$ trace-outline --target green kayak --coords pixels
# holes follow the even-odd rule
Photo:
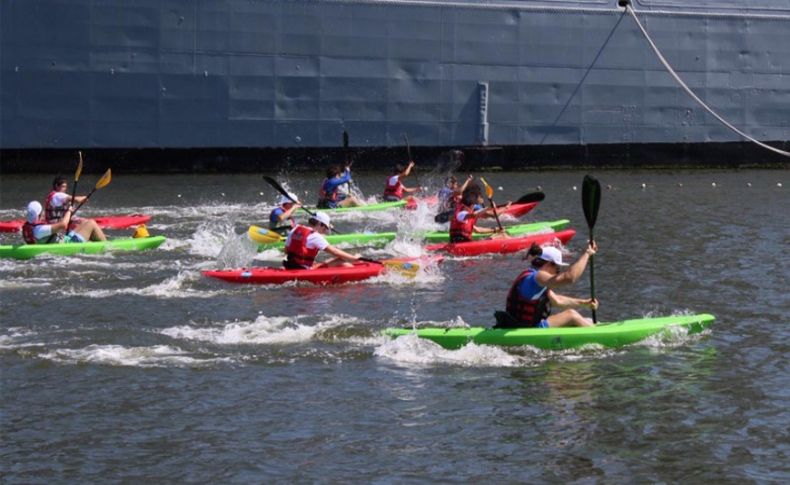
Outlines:
[[[607,323],[599,323],[596,327],[548,328],[525,328],[497,329],[480,327],[438,328],[424,328],[415,330],[406,328],[388,328],[382,331],[384,335],[395,337],[416,333],[418,337],[431,340],[447,349],[457,349],[469,343],[508,346],[523,346],[527,345],[543,349],[556,350],[579,347],[588,344],[597,344],[608,347],[618,347],[634,343],[653,335],[668,331],[673,327],[683,327],[690,333],[700,332],[714,322],[715,316],[708,314],[686,316],[674,316],[636,319]]]
[[[382,232],[380,233],[362,233],[332,234],[325,236],[328,242],[333,245],[344,243],[368,245],[384,245],[397,237],[397,232]],[[514,225],[505,229],[510,236],[515,236],[538,232],[548,232],[561,230],[567,226],[570,221],[566,219],[561,220]],[[271,241],[270,230],[256,226],[251,226],[248,231],[250,238],[259,243],[259,249],[283,248],[284,244],[284,238],[278,241]],[[432,231],[423,234],[421,238],[428,242],[449,242],[449,233],[445,231]],[[488,234],[475,234],[473,239],[483,239],[489,236]]]
[[[38,244],[0,245],[0,258],[28,259],[44,253],[60,255],[91,254],[113,251],[139,251],[156,248],[162,244],[166,239],[163,235],[143,238],[121,238],[105,241],[78,243]]]
[[[368,212],[389,210],[402,208],[406,206],[408,201],[405,199],[400,201],[388,202],[383,202],[352,207],[341,207],[330,209],[311,207],[306,210],[300,207],[299,211],[306,213],[307,211],[314,212],[318,211],[325,212],[329,214],[338,214],[352,212]]]

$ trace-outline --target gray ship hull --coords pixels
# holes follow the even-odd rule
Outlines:
[[[592,162],[588,146],[604,161],[640,146],[695,146],[742,147],[740,138],[699,107],[674,81],[659,63],[633,21],[613,0],[502,2],[251,0],[6,0],[1,3],[0,144],[6,169],[23,153],[45,153],[40,149],[213,149],[217,152],[259,148],[303,151],[338,146],[344,128],[356,147],[390,147],[402,144],[404,132],[417,147],[509,147],[520,152],[576,154],[572,157]],[[790,137],[790,2],[783,0],[750,1],[706,0],[691,3],[672,0],[642,0],[633,3],[648,30],[682,78],[715,110],[754,138],[786,145]],[[779,160],[768,152],[764,160]]]

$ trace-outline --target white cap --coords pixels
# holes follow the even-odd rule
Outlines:
[[[326,213],[320,212],[318,212],[314,214],[316,215],[310,217],[310,220],[314,220],[319,222],[330,228],[332,227],[331,224],[330,218]]]
[[[555,247],[552,246],[542,247],[542,252],[539,258],[545,261],[554,263],[559,266],[567,266],[569,265],[563,262],[562,252]]]
[[[279,199],[279,204],[294,203],[295,200],[298,204],[298,198],[294,196],[288,197],[284,195]]]
[[[38,218],[42,211],[42,205],[37,201],[31,201],[27,206],[26,211],[27,209],[27,215],[26,217],[28,222],[32,224],[32,223],[36,222]]]

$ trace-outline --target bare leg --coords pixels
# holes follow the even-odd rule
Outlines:
[[[101,229],[93,219],[83,219],[78,223],[74,229],[74,231],[81,235],[86,241],[106,241],[106,237]]]
[[[349,196],[337,204],[340,207],[352,207],[365,205],[359,201],[355,196]]]
[[[322,267],[341,267],[339,266],[348,267],[353,266],[353,264],[340,258],[336,257],[322,263]]]
[[[575,310],[569,309],[556,314],[552,315],[547,318],[547,321],[550,327],[584,327],[595,326],[590,320],[585,318]]]

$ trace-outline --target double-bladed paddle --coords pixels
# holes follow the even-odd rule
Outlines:
[[[88,194],[85,198],[72,212],[72,216],[85,204],[95,191],[104,187],[108,185],[111,181],[111,169],[107,169],[107,170],[102,176],[96,183],[94,187]]]
[[[276,180],[269,176],[264,175],[263,179],[268,183],[276,190],[281,194],[286,197],[294,203],[298,203],[298,201],[291,196]],[[303,206],[302,205],[302,209],[310,215],[315,217],[316,213],[312,211]],[[329,229],[338,234],[341,234],[331,226]]]
[[[601,190],[599,181],[588,174],[584,178],[582,188],[582,206],[589,230],[589,243],[594,242],[593,233],[593,229],[596,222],[601,200]],[[594,272],[594,256],[590,256],[589,267],[590,265],[590,281],[591,299],[595,299]],[[597,323],[596,309],[592,309],[593,322]]]
[[[500,220],[498,215],[497,208],[493,200],[493,188],[487,183],[483,177],[480,177],[480,179],[483,184],[485,188],[486,194],[495,216],[497,224],[499,228],[500,232],[504,231],[503,230]]]

